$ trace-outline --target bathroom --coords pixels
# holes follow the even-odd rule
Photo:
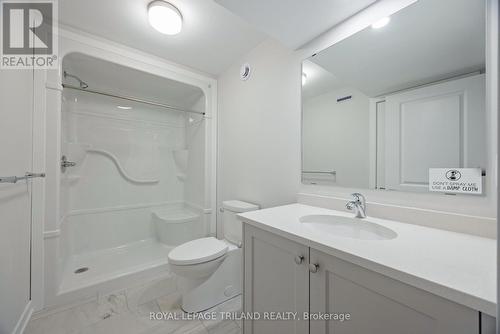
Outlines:
[[[7,333],[415,333],[497,333],[497,169],[499,0],[331,0],[327,1],[161,0],[48,0],[32,1],[2,0],[1,117],[0,134],[4,147],[0,154],[0,260],[0,334]]]

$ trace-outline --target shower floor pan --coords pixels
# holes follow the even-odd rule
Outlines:
[[[97,285],[100,288],[88,290],[92,293],[106,293],[106,290],[117,290],[122,285],[127,286],[135,276],[136,280],[141,278],[141,276],[164,272],[168,271],[168,253],[174,247],[169,247],[154,240],[141,240],[143,241],[134,242],[120,247],[75,255],[69,259],[64,269],[61,282],[59,289],[59,294],[64,294],[80,290]]]

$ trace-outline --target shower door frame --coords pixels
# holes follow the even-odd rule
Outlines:
[[[38,113],[43,116],[45,140],[44,140],[46,176],[45,189],[44,222],[33,233],[33,251],[35,255],[32,265],[32,284],[34,310],[38,311],[48,306],[57,306],[75,302],[57,296],[58,283],[57,278],[58,260],[57,256],[61,233],[60,224],[62,219],[59,206],[60,200],[60,186],[61,174],[60,169],[61,139],[62,81],[62,61],[66,55],[73,53],[83,54],[147,73],[188,84],[200,88],[205,95],[205,164],[204,213],[209,216],[209,233],[216,235],[216,206],[217,128],[217,80],[168,61],[98,37],[59,28],[59,70],[41,70],[35,77],[35,84],[39,93]]]

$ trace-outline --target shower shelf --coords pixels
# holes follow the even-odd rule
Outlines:
[[[180,224],[194,221],[200,217],[200,215],[187,209],[171,210],[163,210],[154,210],[152,213],[153,217],[167,224]]]
[[[201,221],[201,215],[187,207],[167,208],[163,208],[155,208],[151,213],[154,226],[158,240],[164,244],[170,246],[176,246],[193,239],[200,237]]]
[[[112,160],[116,166],[122,176],[127,180],[133,183],[144,184],[150,184],[159,183],[159,179],[138,179],[133,177],[129,175],[121,165],[120,162],[116,156],[112,153],[105,150],[100,149],[88,148],[86,152],[98,154],[106,156]]]

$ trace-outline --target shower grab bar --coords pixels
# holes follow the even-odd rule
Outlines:
[[[87,149],[87,151],[88,152],[99,154],[109,157],[114,163],[122,176],[127,180],[133,183],[144,184],[160,183],[158,179],[144,180],[134,178],[129,175],[128,174],[121,165],[120,162],[116,156],[110,152],[109,152],[105,150],[98,149],[91,148]]]
[[[65,84],[63,82],[62,87],[64,88],[96,94],[122,99],[134,102],[146,104],[159,107],[182,112],[194,113],[202,115],[207,114],[204,112],[197,111],[186,109],[184,109],[166,104],[145,100],[130,96],[118,95],[101,91],[85,88],[83,88],[76,86]]]
[[[39,177],[41,178],[45,177],[45,173],[26,173],[25,176],[16,176],[0,177],[0,183],[17,183],[18,181],[32,179],[30,178],[35,178]]]

